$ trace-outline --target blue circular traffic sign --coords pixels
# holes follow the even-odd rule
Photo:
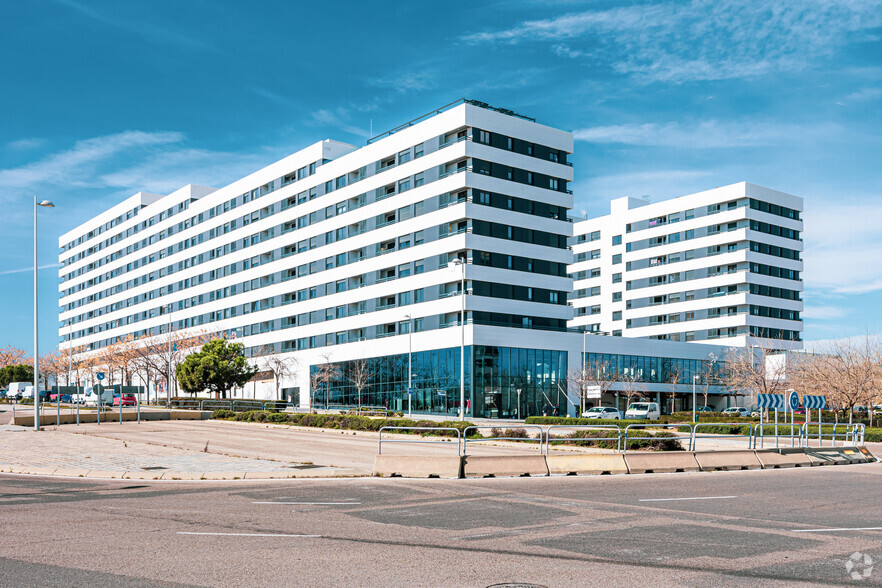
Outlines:
[[[104,372],[97,372],[96,376],[99,381],[101,381],[103,380],[105,376]]]
[[[787,401],[789,408],[793,411],[799,408],[799,398],[798,394],[795,390],[791,390],[788,394]]]

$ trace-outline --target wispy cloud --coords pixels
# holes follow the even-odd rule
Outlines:
[[[823,305],[806,305],[802,313],[803,319],[828,320],[840,319],[847,315],[847,311],[843,306]]]
[[[9,270],[0,270],[0,275],[6,275],[22,273],[31,272],[35,269],[31,266],[29,267],[21,268]],[[52,269],[56,269],[62,266],[60,263],[50,264],[42,265],[38,266],[38,270]]]
[[[841,194],[830,194],[823,198],[812,199],[807,205],[805,217],[805,239],[806,245],[804,278],[806,286],[822,294],[864,294],[882,290],[882,266],[878,263],[879,253],[882,249],[882,234],[879,230],[879,220],[882,216],[882,205],[870,199],[856,202]]]
[[[25,151],[40,148],[47,142],[43,139],[37,138],[25,138],[7,143],[6,148],[13,151]]]
[[[162,26],[149,22],[142,18],[134,18],[128,19],[100,11],[85,3],[75,0],[55,0],[55,2],[71,8],[83,15],[93,20],[138,36],[160,46],[174,45],[184,49],[215,52],[219,51],[217,47],[198,38],[194,31],[182,32],[176,30],[170,26]],[[126,5],[119,3],[107,4],[118,10]]]
[[[649,82],[658,81],[675,82],[745,78],[804,69],[835,52],[862,33],[869,35],[882,24],[882,1],[866,0],[861,2],[809,0],[794,2],[787,0],[769,0],[762,2],[747,0],[694,0],[688,3],[652,3],[607,9],[591,9],[545,19],[524,21],[508,29],[467,34],[461,39],[468,43],[503,43],[550,42],[567,50],[554,51],[564,57],[571,57],[579,51],[561,43],[587,41],[598,46],[596,52],[613,72],[637,77]]]
[[[839,105],[844,105],[847,103],[861,103],[876,100],[882,97],[882,88],[868,87],[851,93],[846,96],[841,100],[836,103]]]
[[[180,142],[184,138],[180,132],[158,132],[126,131],[120,133],[78,141],[71,149],[49,155],[35,162],[14,168],[0,169],[0,187],[10,189],[50,185],[63,185],[77,187],[99,186],[93,175],[96,168],[122,153],[157,146],[162,146]]]
[[[352,124],[349,120],[351,113],[348,109],[342,108],[338,108],[333,111],[325,109],[321,109],[312,113],[311,117],[313,125],[320,126],[325,126],[335,128],[347,133],[366,138],[369,138],[370,132],[370,127],[369,120],[367,125],[363,128]]]
[[[609,125],[579,129],[574,132],[574,138],[578,141],[607,144],[621,144],[686,148],[713,148],[746,147],[779,144],[783,142],[804,141],[807,133],[816,136],[828,136],[837,132],[840,128],[831,122],[809,127],[800,125],[775,122],[733,121],[729,122],[710,120],[690,125],[684,125],[677,122]]]

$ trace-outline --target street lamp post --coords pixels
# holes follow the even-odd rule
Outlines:
[[[586,329],[583,333],[583,342],[581,362],[582,368],[581,404],[580,402],[581,409],[579,415],[581,417],[585,411],[586,377],[587,379],[586,358],[586,341],[588,332]]]
[[[696,419],[696,383],[700,375],[694,374],[693,377],[693,384],[692,388],[693,388],[692,392],[693,400],[693,417],[692,419],[693,423],[697,422]]]
[[[465,355],[464,351],[465,343],[465,325],[466,321],[465,308],[465,298],[466,294],[465,285],[465,261],[457,257],[448,263],[448,268],[453,269],[459,266],[461,273],[461,289],[460,293],[461,299],[461,316],[460,320],[461,332],[461,351],[460,398],[460,416],[459,420],[464,422],[465,412]]]
[[[52,208],[54,204],[46,199],[41,202],[37,202],[36,196],[34,196],[34,240],[33,244],[34,256],[34,365],[34,431],[40,431],[40,420],[39,416],[40,406],[39,373],[39,362],[38,357],[39,353],[38,342],[38,283],[37,276],[38,272],[37,255],[37,206]]]
[[[404,316],[408,322],[408,391],[407,389],[408,397],[408,418],[412,418],[412,331],[413,321],[412,316],[409,314]]]

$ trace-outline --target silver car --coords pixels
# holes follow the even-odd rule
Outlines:
[[[618,409],[611,407],[594,407],[587,410],[582,413],[582,418],[593,419],[604,419],[619,420],[623,417]]]

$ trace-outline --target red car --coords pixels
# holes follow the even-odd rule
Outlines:
[[[132,394],[125,394],[120,397],[118,394],[113,397],[113,406],[120,406],[120,404],[123,406],[135,406],[137,403],[136,397]]]

